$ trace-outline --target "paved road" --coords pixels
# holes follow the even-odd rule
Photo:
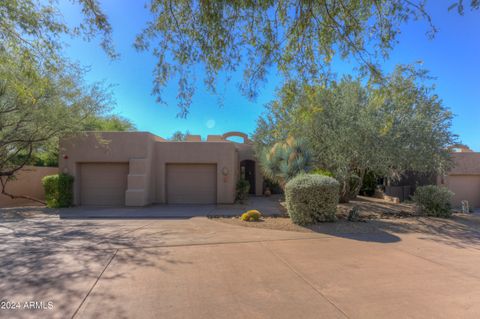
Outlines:
[[[353,235],[287,232],[232,226],[202,217],[174,220],[60,220],[56,215],[34,218],[7,218],[0,221],[0,296],[2,300],[21,304],[19,310],[0,310],[1,318],[292,318],[480,318],[480,235],[472,229],[466,237],[463,224],[451,224],[427,233],[404,229],[388,235],[398,240],[385,240],[384,232]],[[27,301],[43,301],[44,309],[24,309]],[[50,300],[54,309],[48,309]],[[431,229],[431,224],[421,229]]]

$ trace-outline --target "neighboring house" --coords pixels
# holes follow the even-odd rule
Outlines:
[[[154,203],[183,204],[202,204],[233,203],[235,199],[235,185],[241,174],[251,183],[251,194],[261,195],[263,191],[263,178],[253,152],[253,145],[245,133],[231,132],[221,135],[209,135],[206,141],[202,141],[199,135],[188,135],[186,141],[179,142],[169,141],[146,132],[111,132],[101,133],[89,132],[62,139],[60,145],[59,171],[74,175],[74,205],[114,206],[118,205],[135,206],[143,206]],[[236,143],[227,139],[234,136],[242,138],[244,143]]]
[[[442,176],[425,175],[412,173],[405,174],[399,181],[395,181],[387,182],[385,186],[385,195],[394,197],[398,197],[401,201],[410,199],[414,192],[417,186],[433,184],[442,185],[446,187],[455,194],[451,203],[453,207],[458,208],[462,206],[462,200],[468,201],[471,208],[480,208],[480,153],[473,151],[465,145],[458,144],[452,147],[452,156],[454,163],[453,167],[446,175]]]
[[[461,202],[466,199],[469,203],[469,206],[473,208],[480,208],[480,152],[475,152],[463,145],[457,145],[452,154],[455,165],[445,176],[438,177],[437,182],[440,185],[444,185],[455,194],[452,201],[452,207],[461,207]]]

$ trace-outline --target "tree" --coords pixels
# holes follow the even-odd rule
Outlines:
[[[421,83],[424,74],[409,68],[398,68],[388,79],[385,85],[363,85],[361,81],[346,77],[339,82],[324,87],[299,85],[295,83],[289,83],[280,91],[278,99],[268,105],[265,113],[259,120],[257,129],[254,135],[257,150],[270,147],[274,142],[283,140],[287,135],[302,137],[311,153],[314,166],[331,171],[342,186],[342,200],[346,201],[357,194],[366,173],[372,171],[380,175],[395,178],[408,171],[444,173],[451,165],[448,147],[455,143],[456,137],[450,132],[452,115],[430,88]]]
[[[98,115],[96,114],[86,119],[83,125],[82,131],[135,131],[136,129],[135,125],[128,119],[124,117],[117,115]]]
[[[58,62],[65,63],[61,50],[63,43],[59,40],[61,35],[81,36],[88,41],[99,35],[101,39],[100,45],[110,57],[115,58],[119,55],[114,48],[111,39],[112,29],[107,17],[100,7],[98,0],[71,0],[71,2],[79,5],[84,19],[77,25],[67,25],[61,13],[56,6],[56,1],[21,0],[3,0],[0,6],[0,46],[13,47],[21,51],[28,51],[32,57],[48,66],[54,65]]]
[[[261,168],[264,176],[273,181],[276,182],[283,188],[288,181],[300,173],[308,171],[310,163],[310,154],[303,141],[289,137],[283,142],[277,142],[270,148],[266,148],[261,152],[260,159]]]
[[[64,43],[59,39],[63,35],[80,36],[88,40],[100,34],[102,47],[111,58],[117,57],[111,41],[111,27],[97,0],[71,0],[80,5],[84,20],[79,25],[73,26],[66,24],[54,1],[22,0],[24,1],[6,0],[0,4],[0,181],[2,194],[15,198],[28,198],[36,201],[40,200],[21,195],[15,195],[8,192],[6,186],[23,166],[32,162],[55,163],[58,150],[58,138],[64,134],[80,131],[96,117],[97,125],[113,125],[113,128],[123,128],[127,123],[118,118],[109,118],[99,119],[112,103],[110,93],[100,84],[86,85],[83,81],[84,70],[64,58],[62,50]]]
[[[188,130],[184,133],[180,131],[175,131],[171,137],[170,136],[169,140],[174,141],[186,141],[187,136],[190,134]]]
[[[153,92],[161,103],[163,87],[173,78],[178,79],[180,116],[186,116],[195,90],[195,73],[205,74],[204,81],[208,90],[215,93],[220,72],[225,72],[227,76],[239,70],[243,70],[244,79],[240,86],[243,93],[250,98],[255,98],[259,87],[267,78],[269,71],[276,71],[286,79],[295,79],[305,84],[316,85],[330,79],[330,63],[335,56],[343,58],[352,57],[358,61],[362,72],[381,79],[381,69],[378,62],[387,57],[397,40],[401,25],[410,20],[424,19],[429,25],[428,33],[432,38],[437,31],[425,8],[425,0],[379,0],[357,1],[343,0],[329,1],[325,0],[315,1],[286,0],[272,1],[210,1],[188,0],[183,1],[151,0],[150,8],[153,18],[136,40],[135,45],[139,50],[151,50],[157,58]],[[451,8],[463,14],[465,6],[464,1],[455,1]],[[470,8],[479,9],[479,0],[470,0]]]
[[[30,162],[33,154],[49,148],[62,135],[82,130],[85,124],[85,120],[103,112],[112,104],[110,94],[99,84],[87,86],[82,82],[83,74],[81,70],[70,65],[66,66],[57,63],[54,73],[52,68],[47,71],[25,50],[11,49],[10,51],[0,48],[0,181],[2,194],[15,198],[25,198],[26,196],[10,194],[6,187],[9,181],[15,178],[15,174],[25,165]]]
[[[401,25],[411,20],[423,19],[429,24],[428,33],[432,37],[437,31],[425,7],[426,0],[378,0],[356,1],[344,0],[326,1],[285,0],[273,1],[248,1],[150,0],[149,8],[153,18],[136,38],[135,47],[139,50],[151,50],[158,59],[154,70],[153,93],[162,102],[162,90],[170,80],[176,78],[178,82],[178,93],[179,116],[186,116],[195,90],[195,71],[205,75],[204,81],[208,89],[215,94],[220,72],[225,72],[227,80],[236,71],[243,70],[244,79],[240,85],[243,93],[253,99],[258,93],[258,88],[267,78],[269,71],[276,71],[288,80],[295,78],[313,86],[330,79],[330,64],[334,57],[346,58],[352,57],[359,62],[361,72],[382,79],[379,61],[386,58],[397,40]],[[100,36],[100,45],[112,59],[118,56],[111,39],[112,27],[98,0],[70,0],[80,7],[83,17],[80,24],[72,26],[66,23],[54,0],[3,0],[0,6],[0,43],[27,50],[48,66],[54,66],[58,60],[64,61],[61,53],[62,43],[59,35],[81,36],[87,40]],[[448,9],[464,14],[466,7],[476,11],[480,6],[480,0],[457,0]]]

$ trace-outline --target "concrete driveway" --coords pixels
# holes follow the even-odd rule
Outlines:
[[[183,219],[63,220],[45,210],[25,209],[20,211],[2,210],[0,224],[0,298],[4,305],[20,304],[20,309],[0,309],[0,317],[9,318],[275,318],[478,318],[480,314],[480,235],[476,228],[459,220],[446,223],[419,219],[414,226],[392,228],[385,237],[386,230],[353,233],[300,233],[233,226],[203,217]]]

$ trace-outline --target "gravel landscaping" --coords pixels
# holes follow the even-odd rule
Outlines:
[[[232,217],[225,217],[211,218],[216,221],[233,225],[256,228],[301,232],[308,232],[344,234],[354,234],[386,232],[406,232],[427,233],[442,227],[453,227],[460,231],[465,227],[464,231],[468,231],[467,226],[472,226],[476,228],[480,225],[480,218],[476,215],[456,213],[451,219],[433,218],[419,216],[415,214],[415,206],[411,203],[394,203],[379,199],[359,196],[357,199],[346,203],[339,204],[337,208],[337,221],[305,226],[301,226],[294,224],[288,216],[284,207],[279,206],[279,212],[278,216],[264,216],[257,222],[246,222],[241,220],[238,216]],[[359,220],[353,222],[348,220],[348,215],[354,206],[358,209]]]

